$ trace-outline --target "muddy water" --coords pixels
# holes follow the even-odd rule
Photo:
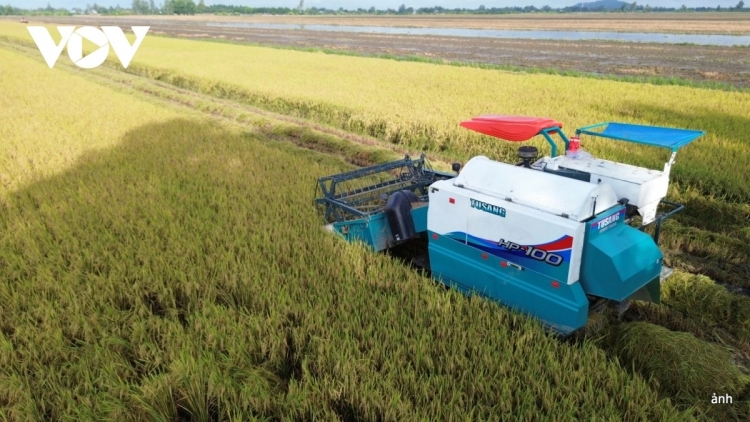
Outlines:
[[[207,22],[205,26],[259,29],[297,30],[385,34],[410,35],[424,35],[511,39],[558,40],[577,41],[590,40],[653,43],[707,45],[718,46],[750,46],[750,36],[744,35],[713,35],[691,34],[645,33],[574,31],[544,30],[495,30],[451,28],[414,28],[371,26],[359,26],[280,24],[272,23],[224,22]]]

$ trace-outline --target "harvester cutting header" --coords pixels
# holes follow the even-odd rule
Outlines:
[[[610,122],[578,128],[569,140],[558,121],[542,118],[491,115],[474,118],[460,123],[467,129],[513,142],[523,142],[541,135],[551,146],[551,155],[540,158],[536,146],[521,146],[518,150],[519,164],[502,163],[483,156],[472,157],[463,167],[454,163],[452,173],[434,171],[423,156],[386,163],[318,179],[320,194],[316,201],[326,220],[326,228],[350,242],[364,242],[376,252],[412,244],[427,244],[425,257],[414,257],[440,282],[469,294],[477,293],[538,318],[555,331],[565,336],[586,325],[590,309],[606,303],[620,305],[636,299],[659,303],[661,281],[671,274],[657,245],[662,222],[685,207],[666,200],[670,173],[677,151],[705,133],[701,131]],[[662,170],[653,170],[596,158],[581,150],[579,136],[584,135],[669,149],[672,154]],[[559,156],[555,136],[564,144],[565,154]],[[644,230],[654,225],[653,237]]]

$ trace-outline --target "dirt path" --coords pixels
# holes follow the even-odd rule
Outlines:
[[[590,41],[556,41],[375,34],[290,30],[208,27],[205,21],[146,17],[142,18],[124,17],[113,18],[91,17],[39,17],[36,22],[85,25],[116,25],[120,26],[151,25],[151,33],[177,37],[213,39],[254,44],[299,47],[312,47],[355,52],[366,54],[388,54],[400,56],[416,56],[454,61],[507,65],[523,68],[540,68],[622,76],[677,77],[700,82],[719,82],[750,89],[750,48]]]

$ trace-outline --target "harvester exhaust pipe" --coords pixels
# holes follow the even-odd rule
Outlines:
[[[538,157],[538,148],[531,146],[523,146],[518,148],[518,155],[522,160],[524,168],[531,168],[531,162]]]

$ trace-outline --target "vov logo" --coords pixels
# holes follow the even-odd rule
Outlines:
[[[47,28],[40,26],[29,26],[28,29],[32,37],[49,67],[52,69],[62,52],[63,48],[67,45],[67,51],[70,58],[79,68],[91,69],[100,66],[107,58],[109,54],[109,47],[111,46],[125,69],[128,67],[150,27],[146,26],[135,26],[131,28],[136,37],[135,42],[131,45],[120,27],[112,26],[102,26],[101,30],[90,26],[84,26],[77,29],[73,26],[58,26],[57,29],[62,38],[59,44],[55,44]],[[100,48],[83,58],[83,38],[90,41]]]

